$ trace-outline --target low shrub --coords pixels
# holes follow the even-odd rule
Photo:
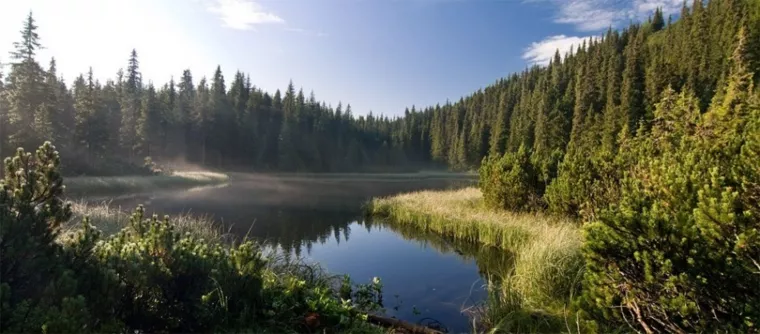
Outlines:
[[[484,159],[479,171],[479,185],[483,193],[483,199],[488,206],[513,211],[526,211],[537,206],[540,194],[536,186],[536,176],[529,159],[529,153],[525,147],[521,146],[517,153],[508,152],[500,157],[489,156]]]
[[[716,106],[701,116],[695,98],[686,92],[678,96],[670,89],[657,107],[651,135],[637,140],[637,144],[645,152],[623,180],[620,201],[602,211],[598,219],[585,225],[586,241],[583,251],[587,266],[583,283],[584,290],[579,302],[587,317],[602,330],[610,327],[629,326],[646,333],[729,332],[753,333],[760,328],[760,207],[760,167],[757,158],[760,154],[760,104],[747,98],[752,88],[748,85],[725,98],[734,100]],[[736,103],[742,95],[750,103]]]
[[[257,244],[249,241],[230,245],[204,239],[191,232],[179,233],[170,219],[146,218],[141,206],[131,215],[128,226],[106,239],[84,217],[81,230],[61,238],[61,226],[72,217],[71,206],[63,202],[63,180],[58,172],[59,156],[50,143],[45,143],[34,156],[21,150],[11,159],[5,159],[5,177],[0,183],[0,332],[51,332],[55,333],[118,332],[304,332],[377,331],[365,324],[366,312],[379,310],[381,287],[379,280],[367,285],[339,289],[331,279],[294,270],[282,270],[289,267],[265,257]]]

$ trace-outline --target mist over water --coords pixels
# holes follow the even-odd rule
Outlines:
[[[233,173],[228,184],[177,191],[168,191],[145,194],[127,194],[113,198],[112,204],[128,211],[140,204],[144,204],[148,213],[167,214],[189,213],[210,216],[236,237],[248,236],[262,242],[270,248],[322,264],[332,274],[349,274],[356,282],[365,283],[376,276],[383,280],[385,306],[389,314],[413,322],[438,320],[452,332],[468,331],[468,318],[460,313],[462,309],[485,299],[483,276],[496,267],[507,268],[510,257],[507,253],[486,247],[456,243],[432,234],[396,227],[364,218],[361,206],[373,197],[426,189],[444,189],[459,188],[474,184],[475,179],[469,176],[456,175],[394,174],[385,175],[339,174],[307,175],[288,174],[278,175]]]

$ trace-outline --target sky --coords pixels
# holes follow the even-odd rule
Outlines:
[[[318,99],[336,106],[338,102],[351,105],[354,115],[375,114],[402,115],[406,107],[421,107],[457,100],[506,76],[535,64],[545,65],[558,48],[563,53],[591,36],[598,36],[610,27],[623,28],[633,21],[644,21],[659,6],[667,15],[679,13],[683,0],[25,0],[0,0],[0,63],[8,63],[13,42],[19,40],[22,24],[29,11],[33,13],[44,50],[39,51],[38,60],[46,67],[51,57],[56,58],[59,73],[68,83],[91,67],[99,80],[114,78],[118,69],[125,68],[130,51],[137,50],[144,81],[162,85],[172,77],[179,78],[185,68],[192,71],[196,84],[202,76],[211,77],[217,65],[221,66],[228,84],[237,70],[249,74],[254,85],[272,93],[277,89],[284,90],[290,80],[307,94],[312,90]]]

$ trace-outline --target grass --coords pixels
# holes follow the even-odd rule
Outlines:
[[[88,203],[84,201],[72,202],[72,217],[63,229],[70,231],[79,227],[84,217],[89,217],[89,223],[97,228],[106,236],[112,235],[118,232],[128,225],[130,221],[132,213],[125,211],[120,207],[115,207],[106,202],[95,204]],[[225,235],[220,225],[214,222],[210,217],[204,216],[196,216],[188,214],[171,215],[171,220],[179,232],[184,233],[191,233],[206,240],[214,242],[222,241]]]
[[[422,230],[436,233],[445,237],[497,247],[513,254],[513,266],[496,272],[490,288],[493,292],[485,309],[478,310],[479,322],[490,328],[501,328],[510,331],[549,331],[564,330],[564,320],[562,328],[558,328],[560,319],[567,316],[566,310],[573,292],[578,285],[583,267],[580,251],[582,236],[576,223],[569,219],[536,213],[515,213],[489,209],[484,206],[481,191],[471,187],[458,190],[440,191],[422,191],[375,199],[368,204],[367,211],[374,216],[386,218],[389,223],[412,226]]]
[[[66,189],[68,194],[79,196],[97,194],[106,194],[126,192],[155,191],[153,190],[176,188],[191,187],[223,183],[228,181],[229,177],[225,174],[212,172],[200,171],[192,172],[175,172],[168,175],[136,176],[97,177],[87,176],[66,178]]]

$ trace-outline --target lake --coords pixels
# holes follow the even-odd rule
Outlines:
[[[113,204],[128,210],[143,203],[148,213],[168,214],[189,212],[196,215],[207,215],[222,223],[233,235],[253,237],[270,247],[320,264],[332,274],[349,274],[357,283],[367,283],[375,276],[380,277],[384,286],[384,303],[388,315],[415,323],[439,322],[451,332],[464,332],[470,329],[468,317],[462,314],[462,309],[483,301],[486,296],[483,277],[493,268],[508,266],[509,257],[506,252],[487,247],[454,242],[429,233],[399,227],[380,221],[363,218],[362,205],[373,197],[425,189],[447,189],[474,185],[475,179],[467,176],[402,174],[361,176],[357,174],[309,176],[232,174],[230,184],[184,190],[120,196],[113,199]]]

